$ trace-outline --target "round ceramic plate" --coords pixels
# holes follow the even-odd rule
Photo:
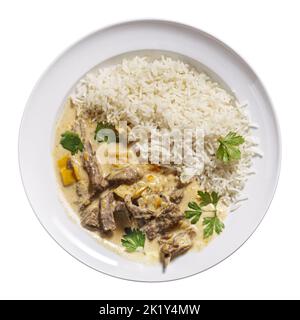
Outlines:
[[[177,279],[196,274],[215,265],[230,255],[246,241],[258,226],[267,211],[275,191],[280,169],[280,140],[278,124],[269,98],[260,80],[246,62],[229,47],[215,38],[195,28],[173,22],[149,20],[122,23],[105,28],[86,37],[64,52],[47,70],[34,88],[26,107],[20,129],[19,144],[19,159],[22,178],[27,195],[32,207],[41,223],[57,243],[73,256],[90,267],[107,274],[125,279],[145,281],[164,281]],[[240,209],[228,216],[225,231],[200,252],[192,251],[176,259],[168,267],[167,272],[163,273],[160,265],[146,265],[126,259],[102,246],[87,232],[67,215],[60,199],[52,158],[52,151],[55,125],[67,96],[79,79],[96,66],[107,65],[120,61],[123,57],[141,54],[157,56],[163,54],[177,57],[192,64],[196,68],[203,69],[228,89],[232,91],[240,102],[247,102],[249,114],[252,122],[259,126],[253,133],[259,142],[264,157],[255,159],[254,164],[255,175],[251,176],[247,183],[245,190],[249,198]]]

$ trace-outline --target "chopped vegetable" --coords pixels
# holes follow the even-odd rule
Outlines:
[[[136,199],[140,197],[145,190],[149,188],[148,187],[143,181],[140,181],[132,185],[127,185],[123,184],[114,189],[114,193],[121,198],[124,199],[126,195],[130,195],[132,199]]]
[[[152,175],[150,174],[146,176],[147,181],[149,182],[153,182],[155,179],[156,178]]]
[[[73,163],[72,163],[74,175],[77,181],[81,180],[80,179],[80,174],[79,167]]]
[[[213,235],[214,231],[215,232],[218,234],[220,234],[223,230],[225,226],[223,222],[218,218],[216,212],[214,217],[205,217],[203,221],[204,231],[204,237],[205,239]]]
[[[79,151],[83,151],[84,147],[82,142],[78,134],[74,132],[68,131],[67,131],[61,135],[61,138],[60,143],[65,149],[70,151],[72,155],[76,154]]]
[[[61,176],[62,182],[64,186],[68,186],[74,183],[80,179],[79,167],[75,164],[74,163],[70,157],[66,155],[57,161],[58,167],[59,167]]]
[[[67,163],[70,158],[67,154],[66,156],[64,156],[60,159],[57,161],[57,164],[60,169],[67,167]]]
[[[154,199],[153,204],[155,208],[156,209],[160,208],[162,204],[162,200],[161,197],[158,196]]]
[[[234,160],[239,160],[241,157],[241,153],[238,147],[240,145],[244,143],[245,141],[243,137],[234,132],[230,132],[223,138],[219,138],[218,141],[220,144],[218,150],[217,148],[216,156],[217,158],[225,163],[227,163]]]
[[[125,185],[121,185],[116,188],[115,188],[113,192],[119,197],[123,199],[124,199],[126,195],[131,195],[134,191],[132,187],[132,186]]]
[[[109,143],[114,142],[118,142],[119,137],[118,132],[115,127],[111,124],[104,122],[99,122],[97,125],[95,132],[94,139],[98,142],[105,142]]]
[[[146,186],[142,186],[134,192],[132,196],[132,199],[136,199],[140,197],[144,191],[149,187]]]
[[[198,222],[202,213],[202,208],[194,201],[188,203],[188,207],[193,210],[186,210],[185,212],[185,216],[187,219],[191,219],[191,223],[194,224]]]
[[[126,233],[121,240],[122,245],[125,247],[128,252],[132,252],[136,251],[138,247],[144,248],[145,240],[145,234],[141,231],[137,229],[133,229],[127,228],[126,227],[125,232]]]
[[[75,179],[74,173],[72,169],[65,168],[61,168],[60,171],[61,176],[62,180],[64,186],[68,186],[76,182],[76,177]]]

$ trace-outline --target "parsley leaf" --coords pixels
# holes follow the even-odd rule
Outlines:
[[[204,231],[204,239],[205,239],[213,235],[214,231],[215,232],[218,234],[220,234],[223,230],[225,226],[223,222],[218,218],[216,214],[215,215],[214,217],[205,217],[203,221]]]
[[[215,210],[216,210],[216,206],[218,202],[221,197],[215,192],[210,193],[201,191],[198,191],[198,195],[200,196],[201,200],[200,205],[195,202],[190,202],[189,201],[188,206],[191,210],[186,210],[185,212],[185,216],[187,219],[191,219],[191,223],[194,224],[198,222],[202,213],[202,207],[209,205],[207,204],[212,204],[215,206]]]
[[[202,208],[195,202],[189,202],[188,205],[189,208],[193,210],[186,210],[185,213],[185,217],[188,219],[192,218],[191,221],[192,224],[196,224],[199,220],[202,213]]]
[[[61,138],[60,143],[63,147],[64,148],[70,151],[72,155],[76,154],[79,151],[83,151],[84,147],[82,142],[78,134],[74,132],[70,131],[67,131],[61,135]]]
[[[113,142],[118,142],[118,132],[114,126],[113,125],[106,122],[99,122],[96,127],[95,132],[94,139],[98,142],[104,142],[108,143]]]
[[[201,200],[201,206],[205,206],[209,204],[214,204],[212,205],[216,206],[218,202],[221,197],[221,196],[217,195],[219,194],[213,191],[210,195],[208,192],[198,191],[198,195],[200,196]]]
[[[216,155],[217,158],[225,163],[227,163],[233,160],[239,160],[241,157],[241,153],[238,147],[240,145],[244,143],[245,141],[243,137],[234,132],[230,132],[223,138],[219,138],[218,141],[220,144],[217,150]]]
[[[218,218],[217,213],[217,209],[216,207],[221,197],[218,193],[214,192],[208,193],[209,192],[198,191],[198,194],[201,199],[200,204],[198,204],[195,202],[189,202],[188,207],[192,210],[185,210],[185,218],[190,219],[191,224],[194,224],[198,222],[201,216],[202,212],[202,208],[210,204],[214,205],[214,217],[206,217],[203,219],[204,233],[204,239],[205,239],[213,235],[214,231],[215,232],[220,235],[225,226],[223,222]]]
[[[127,228],[126,227],[125,232],[126,233],[121,240],[122,245],[125,247],[128,252],[135,252],[138,247],[142,247],[143,249],[145,242],[145,234],[141,231],[137,229],[133,229]]]

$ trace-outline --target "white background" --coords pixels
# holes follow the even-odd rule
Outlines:
[[[68,1],[64,0],[38,1],[0,1],[0,150],[0,213],[0,298],[53,299],[191,299],[300,298],[300,213],[298,204],[300,193],[299,182],[300,118],[300,82],[299,78],[300,66],[300,1],[248,1],[150,0]],[[92,270],[70,256],[53,241],[39,223],[29,205],[20,180],[17,151],[18,131],[23,109],[35,82],[53,59],[72,43],[94,30],[119,21],[146,17],[175,20],[195,26],[216,36],[233,48],[247,60],[263,81],[273,101],[281,126],[283,147],[282,170],[277,192],[268,213],[260,226],[247,243],[228,259],[208,271],[184,280],[166,283],[138,283],[115,279]]]

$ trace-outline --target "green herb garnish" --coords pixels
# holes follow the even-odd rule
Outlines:
[[[210,193],[201,191],[198,191],[198,194],[201,199],[199,205],[195,202],[189,202],[188,206],[191,210],[185,210],[185,216],[187,219],[191,219],[190,223],[194,224],[198,222],[203,211],[202,208],[210,204],[214,205],[213,213],[214,211],[214,217],[205,217],[203,221],[204,231],[204,238],[208,238],[215,232],[219,235],[225,227],[223,222],[218,218],[217,213],[217,204],[221,197],[215,192]]]
[[[128,252],[135,252],[138,247],[142,247],[143,249],[145,242],[145,234],[141,231],[137,229],[133,229],[127,228],[126,227],[125,232],[126,233],[121,240],[122,245],[125,247]]]
[[[245,141],[243,137],[234,132],[230,132],[223,138],[219,138],[218,141],[220,144],[218,150],[217,148],[216,156],[217,158],[225,163],[227,163],[233,160],[239,160],[241,157],[241,152],[238,147],[240,145],[244,143]]]
[[[61,138],[60,143],[63,147],[64,148],[70,151],[72,155],[76,154],[79,151],[83,151],[84,146],[78,134],[74,132],[68,131],[67,131],[61,135]]]
[[[104,122],[99,122],[97,125],[95,132],[94,139],[98,142],[104,142],[108,143],[113,142],[118,142],[118,137],[119,139],[118,132],[115,127],[111,124]]]
[[[216,212],[214,217],[205,217],[203,221],[204,231],[204,238],[207,238],[213,235],[214,231],[215,232],[218,234],[220,234],[224,228],[225,226],[223,222],[217,217]]]
[[[186,210],[185,212],[185,216],[188,220],[189,219],[191,218],[191,222],[192,224],[196,224],[199,220],[200,217],[202,213],[202,208],[195,202],[189,202],[188,205],[189,208],[193,210]]]
[[[216,206],[218,202],[221,197],[221,196],[217,195],[219,194],[213,191],[211,194],[207,192],[199,191],[198,192],[199,197],[200,195],[201,201],[201,206],[205,206],[209,204],[214,204],[212,205]]]

